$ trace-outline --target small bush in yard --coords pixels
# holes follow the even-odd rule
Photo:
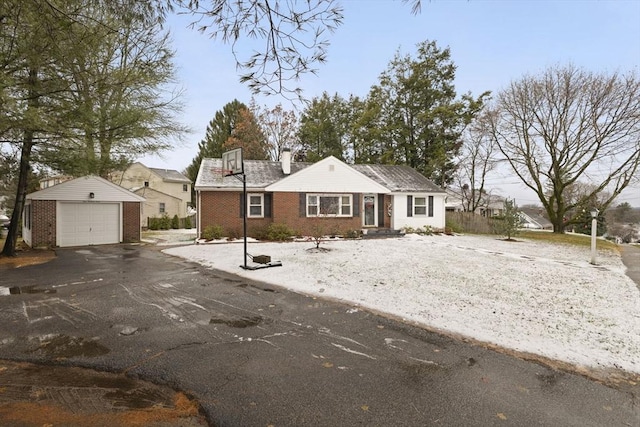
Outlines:
[[[180,227],[180,221],[178,215],[176,215],[178,214],[174,215],[171,221],[171,228],[174,229],[179,229]]]
[[[432,235],[434,234],[434,229],[429,225],[425,225],[425,226],[414,229],[413,227],[407,226],[403,227],[402,230],[405,234]]]
[[[227,239],[231,241],[239,239],[242,235],[242,233],[237,229],[231,229],[227,231]]]
[[[497,225],[497,229],[500,234],[506,236],[507,240],[512,240],[512,237],[518,234],[520,230],[519,229],[522,223],[522,219],[520,216],[517,206],[513,200],[509,199],[505,199],[504,204],[504,215],[500,222]]]
[[[266,232],[266,236],[268,240],[275,241],[286,241],[290,240],[294,233],[286,224],[273,223],[269,225]]]
[[[165,214],[160,218],[159,219],[160,229],[165,230],[169,230],[171,227],[171,218],[169,218],[167,214]]]
[[[159,218],[153,217],[149,218],[148,219],[148,229],[151,230],[156,230],[160,229],[160,225]]]
[[[191,221],[190,217],[185,217],[184,222],[185,226],[184,224],[185,229],[191,229],[192,227]]]
[[[268,228],[267,228],[263,226],[254,226],[256,227],[252,227],[247,231],[247,235],[254,238],[258,240],[268,240]]]
[[[446,219],[445,234],[456,233],[461,233],[463,232],[463,228],[456,221],[452,219]]]
[[[202,237],[206,240],[216,240],[221,239],[224,235],[224,230],[222,226],[218,225],[209,225],[203,230]]]
[[[345,234],[344,235],[345,238],[352,239],[356,239],[361,237],[361,231],[359,230],[347,230]]]

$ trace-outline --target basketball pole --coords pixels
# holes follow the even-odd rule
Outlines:
[[[242,213],[243,221],[243,229],[244,263],[240,267],[244,269],[248,269],[247,262],[248,255],[247,242],[247,200],[246,177],[244,166],[243,149],[240,147],[222,153],[221,160],[222,164],[223,176],[233,176],[237,179],[241,179],[243,185],[242,200],[241,206],[243,211]],[[237,177],[241,174],[241,178]]]
[[[247,204],[246,181],[246,176],[244,172],[244,166],[243,169],[242,177],[243,187],[243,229],[244,243],[243,241],[244,249],[244,269],[247,270],[247,258],[248,254],[247,245]]]

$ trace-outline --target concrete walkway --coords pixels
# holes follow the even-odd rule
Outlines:
[[[622,260],[624,264],[627,268],[626,273],[627,276],[634,280],[640,290],[640,245],[624,245],[621,252],[622,256]]]

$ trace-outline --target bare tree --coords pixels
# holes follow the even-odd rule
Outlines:
[[[635,73],[596,74],[570,66],[552,67],[539,76],[527,76],[513,83],[498,95],[499,114],[493,124],[493,133],[500,150],[513,170],[526,186],[535,191],[546,211],[556,233],[562,233],[566,225],[572,223],[597,195],[606,191],[608,195],[597,208],[604,211],[627,185],[639,181],[640,151],[640,81]],[[567,197],[569,189],[578,181],[594,186],[590,191],[572,200]]]
[[[491,119],[497,112],[484,109],[475,119],[462,135],[462,142],[461,153],[459,157],[455,180],[458,185],[461,197],[464,210],[468,212],[474,212],[481,206],[486,198],[486,191],[485,187],[487,176],[498,165],[498,148],[492,133]]]
[[[297,2],[293,1],[241,0],[237,1],[221,0],[176,0],[177,5],[187,8],[196,20],[190,25],[201,32],[230,44],[238,68],[244,71],[239,80],[247,84],[253,93],[278,94],[294,93],[297,97],[301,95],[301,89],[290,85],[292,81],[298,81],[301,75],[308,73],[317,74],[317,65],[325,62],[328,45],[327,32],[332,32],[343,22],[342,7],[338,5],[336,0],[309,0]],[[253,41],[254,47],[246,44],[249,40]]]
[[[298,136],[298,119],[295,112],[290,110],[285,110],[280,103],[272,108],[265,107],[260,109],[253,102],[250,107],[254,112],[267,142],[269,155],[269,158],[274,161],[279,161],[285,148],[290,150],[294,159],[301,149],[301,145]]]
[[[244,71],[239,80],[247,84],[254,94],[293,94],[301,98],[302,89],[295,86],[302,74],[317,74],[317,65],[325,63],[329,44],[328,34],[336,30],[343,22],[343,10],[337,0],[271,1],[263,0],[158,0],[156,7],[163,11],[173,9],[173,4],[188,9],[196,18],[191,26],[201,32],[230,44],[238,68]],[[411,10],[414,15],[421,12],[421,0],[402,0],[411,5]],[[247,45],[239,42],[246,43],[248,39],[256,42],[250,54],[245,54]]]

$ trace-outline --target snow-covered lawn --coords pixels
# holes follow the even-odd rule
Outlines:
[[[398,239],[326,241],[321,245],[327,252],[311,250],[315,245],[310,242],[282,243],[248,243],[248,253],[270,255],[272,259],[282,261],[283,266],[250,271],[238,267],[244,262],[242,241],[225,244],[203,244],[171,248],[163,251],[208,266],[310,295],[334,298],[356,306],[366,307],[435,329],[461,335],[517,351],[535,354],[591,369],[615,368],[640,374],[640,291],[634,282],[626,276],[619,254],[603,251],[598,252],[597,266],[591,265],[589,248],[528,241],[508,242],[487,236],[428,236],[409,235]]]

